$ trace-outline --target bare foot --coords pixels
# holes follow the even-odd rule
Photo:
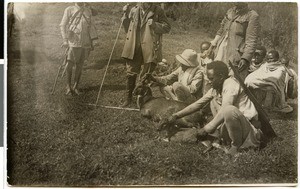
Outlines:
[[[235,156],[238,154],[238,148],[235,146],[230,146],[232,147],[228,150],[227,154],[228,154],[234,157]]]
[[[81,95],[83,93],[78,90],[80,89],[75,88],[73,90],[76,95]]]
[[[72,92],[71,88],[67,88],[65,95],[70,96],[73,94],[73,90]]]

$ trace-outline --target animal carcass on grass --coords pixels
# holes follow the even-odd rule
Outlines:
[[[165,119],[166,119],[174,113],[175,113],[183,109],[187,106],[189,105],[189,104],[182,102],[172,100],[168,100],[162,97],[154,97],[152,96],[152,92],[150,87],[146,85],[140,85],[135,89],[134,93],[137,97],[137,104],[140,109],[141,113],[141,115],[152,120],[156,122],[160,122]],[[183,127],[187,128],[196,127],[201,127],[203,124],[205,120],[204,115],[201,111],[197,111],[197,112],[179,119],[178,119],[174,125],[181,128]],[[160,124],[158,130],[162,130],[164,129],[164,125]]]

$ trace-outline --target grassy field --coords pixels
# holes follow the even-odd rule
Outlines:
[[[260,151],[251,150],[242,152],[237,158],[232,158],[217,149],[204,154],[205,147],[201,144],[168,143],[161,140],[164,134],[156,132],[154,123],[141,117],[139,112],[98,108],[83,104],[88,103],[95,103],[99,88],[105,69],[90,69],[83,72],[81,86],[85,94],[78,97],[65,97],[65,80],[59,80],[54,96],[50,94],[57,70],[62,61],[63,49],[59,48],[62,41],[58,26],[64,10],[69,4],[53,4],[30,4],[28,11],[26,23],[16,25],[16,30],[9,43],[8,85],[8,135],[7,139],[8,149],[8,182],[13,185],[32,186],[76,186],[121,185],[153,185],[248,184],[297,183],[297,100],[288,101],[295,108],[294,112],[286,115],[270,113],[271,123],[275,131],[282,138],[270,142],[267,147]],[[88,64],[96,63],[104,67],[109,57],[120,23],[121,11],[123,3],[98,3],[97,7],[99,14],[95,19],[100,39],[99,44],[92,53]],[[103,90],[98,104],[105,105],[118,106],[124,99],[123,94],[125,90],[125,70],[124,61],[119,57],[124,43],[125,34],[122,30],[105,80]],[[172,31],[163,37],[164,58],[172,62],[175,54],[181,53],[185,48],[191,48],[199,51],[199,45],[202,41],[210,40],[209,35],[200,29],[189,31],[181,30],[178,24],[172,22]]]

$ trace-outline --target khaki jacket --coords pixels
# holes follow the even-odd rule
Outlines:
[[[125,30],[127,33],[124,48],[122,53],[122,57],[128,59],[133,59],[135,52],[136,48],[139,47],[142,49],[143,59],[144,59],[144,63],[148,63],[152,62],[156,63],[162,60],[162,34],[169,32],[171,28],[166,16],[163,10],[159,6],[153,5],[147,10],[143,16],[142,11],[139,5],[133,7],[130,12],[128,16],[123,23]],[[155,27],[147,25],[148,19],[153,19]]]
[[[177,81],[181,83],[188,88],[191,94],[198,98],[202,96],[202,92],[201,89],[203,81],[203,72],[201,68],[197,66],[198,67],[195,67],[187,68],[184,72],[181,67],[178,68],[174,71],[168,75],[159,77],[156,77],[156,80],[160,83],[164,84],[165,85],[170,85]]]
[[[251,62],[251,59],[255,51],[256,46],[258,41],[259,30],[260,26],[259,21],[259,15],[254,11],[247,8],[246,10],[241,13],[237,14],[235,12],[235,8],[230,8],[227,12],[221,23],[221,26],[217,33],[217,35],[221,36],[221,39],[218,41],[217,46],[215,53],[216,54],[218,53],[218,49],[221,43],[223,42],[224,38],[228,37],[227,40],[227,52],[225,57],[227,57],[225,61],[229,61],[229,60],[233,63],[235,63],[241,59],[245,59]],[[224,62],[227,64],[229,62]]]
[[[91,48],[92,44],[92,40],[93,40],[98,38],[96,30],[92,20],[92,16],[91,9],[84,7],[80,8],[79,6],[75,5],[74,6],[70,6],[65,9],[63,17],[60,24],[61,34],[64,40],[68,40],[70,47],[78,47]],[[74,33],[72,37],[68,36],[68,35],[69,30],[70,31]]]

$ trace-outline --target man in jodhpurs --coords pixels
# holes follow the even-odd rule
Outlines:
[[[126,59],[127,78],[126,99],[122,106],[125,107],[131,104],[132,100],[132,93],[135,87],[136,83],[137,76],[139,73],[139,80],[147,73],[152,73],[154,70],[158,62],[162,61],[162,34],[169,32],[171,28],[166,16],[162,8],[152,3],[146,3],[140,2],[129,11],[128,5],[123,7],[124,15],[122,18],[125,31],[127,33],[124,48],[122,54],[122,58]]]

